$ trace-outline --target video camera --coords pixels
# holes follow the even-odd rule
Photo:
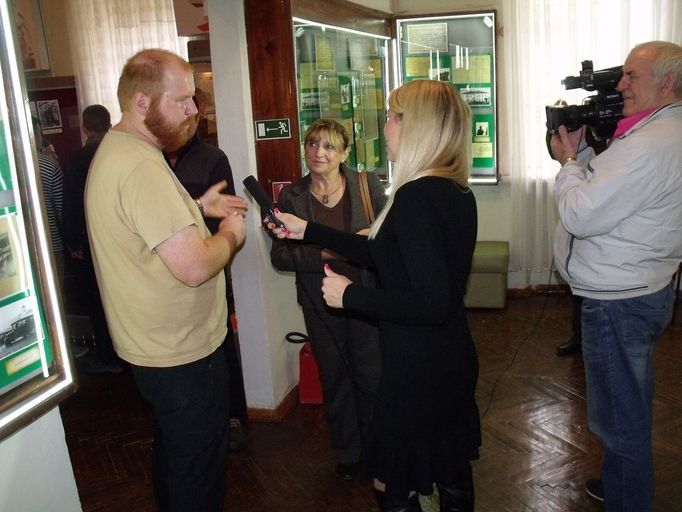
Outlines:
[[[598,91],[596,94],[585,99],[582,105],[552,106],[546,106],[547,129],[551,133],[557,133],[559,126],[564,125],[569,132],[574,131],[585,125],[589,126],[595,139],[600,140],[610,137],[615,130],[616,124],[622,116],[623,102],[622,95],[616,88],[622,76],[622,66],[618,66],[601,70],[594,71],[592,61],[588,60],[582,62],[582,70],[578,76],[569,76],[561,81],[567,90],[581,88],[587,91]]]

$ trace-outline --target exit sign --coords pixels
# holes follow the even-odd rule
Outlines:
[[[290,123],[290,119],[286,118],[284,119],[279,119],[259,120],[255,121],[256,133],[256,140],[280,139],[291,138]]]

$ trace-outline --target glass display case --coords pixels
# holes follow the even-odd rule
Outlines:
[[[457,89],[472,109],[472,163],[470,183],[498,183],[497,161],[496,68],[496,21],[495,12],[479,12],[474,13],[423,17],[399,18],[395,21],[398,45],[397,66],[399,83],[417,79],[432,79],[447,82]]]
[[[30,112],[23,75],[21,46],[17,44],[16,20],[10,2],[0,2],[0,35],[2,42],[0,53],[0,85],[5,93],[0,105],[0,439],[10,434],[51,408],[75,389],[73,371],[66,339],[59,289],[55,281],[54,267],[42,205],[42,198]]]
[[[383,130],[386,118],[386,100],[389,86],[388,73],[388,50],[389,38],[326,25],[293,17],[301,144],[301,163],[303,176],[307,173],[303,156],[303,135],[312,122],[322,117],[335,119],[347,128],[351,141],[351,152],[346,163],[350,168],[360,171],[376,172],[388,180],[389,166],[387,159]]]

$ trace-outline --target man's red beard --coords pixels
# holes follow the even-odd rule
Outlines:
[[[153,100],[151,104],[144,120],[144,124],[155,137],[164,151],[171,152],[180,148],[186,144],[195,133],[197,124],[197,116],[193,116],[186,119],[178,125],[173,125],[162,113],[159,108],[159,100]]]

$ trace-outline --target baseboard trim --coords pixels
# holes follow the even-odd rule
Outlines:
[[[534,295],[566,294],[570,294],[571,292],[569,285],[559,284],[553,284],[551,285],[537,285],[524,288],[509,288],[507,291],[507,297],[526,297]]]
[[[298,385],[296,385],[284,398],[275,409],[248,408],[247,411],[249,422],[268,423],[280,423],[291,413],[298,403],[299,394],[298,389]]]

